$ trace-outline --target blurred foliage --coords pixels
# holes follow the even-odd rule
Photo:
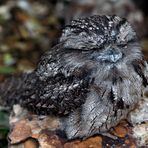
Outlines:
[[[28,0],[0,0],[0,81],[4,81],[4,78],[16,73],[21,72],[25,72],[33,70],[37,63],[39,58],[46,50],[50,50],[51,47],[56,44],[61,32],[60,31],[62,27],[63,27],[65,23],[63,18],[57,14],[55,12],[57,8],[58,2],[54,0],[49,1],[47,0],[42,1]],[[2,112],[1,110],[0,115],[0,148],[7,147],[7,134],[9,130],[8,119],[8,113]]]
[[[10,74],[15,73],[16,69],[15,71],[15,68],[11,67],[0,67],[0,74]]]
[[[28,71],[32,70],[35,66],[39,58],[46,50],[50,49],[53,45],[57,43],[57,39],[60,35],[60,31],[64,24],[63,19],[59,16],[55,14],[55,10],[57,5],[57,1],[47,1],[19,0],[14,1],[10,0],[7,0],[5,1],[1,1],[0,8],[0,68],[0,74],[9,74],[20,71]]]
[[[7,141],[6,137],[9,130],[8,117],[8,113],[0,111],[0,148],[5,148],[7,145]]]
[[[111,14],[113,13],[120,14],[125,17],[131,19],[136,26],[138,24],[137,28],[141,31],[145,27],[141,27],[143,24],[143,17],[141,11],[138,10],[130,0],[120,0],[119,2],[114,0],[100,0],[96,1],[84,0],[31,0],[0,0],[0,81],[4,81],[4,78],[16,73],[20,72],[24,72],[33,70],[37,63],[40,56],[47,50],[48,50],[58,42],[58,38],[61,34],[61,30],[65,24],[69,23],[72,18],[76,18],[80,16],[86,16],[91,15],[95,13],[102,14]],[[6,146],[6,137],[8,130],[8,117],[7,113],[0,112],[0,148]],[[147,46],[148,40],[145,40],[145,43]],[[144,20],[145,25],[147,21]],[[135,14],[138,16],[135,18]],[[137,18],[139,22],[137,24]],[[144,33],[146,34],[145,28]],[[140,30],[138,27],[140,26]]]

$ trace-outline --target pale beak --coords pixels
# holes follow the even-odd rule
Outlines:
[[[105,51],[98,56],[98,59],[105,62],[109,62],[114,63],[121,59],[123,55],[122,52],[119,51],[119,49],[111,48],[113,49],[109,49]]]

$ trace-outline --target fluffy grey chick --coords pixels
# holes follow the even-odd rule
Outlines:
[[[65,132],[68,139],[81,138],[85,138],[106,131],[111,127],[116,125],[121,119],[126,118],[129,111],[133,109],[136,104],[141,97],[143,88],[147,86],[147,65],[141,52],[141,48],[136,36],[135,32],[127,21],[117,16],[92,16],[90,17],[77,19],[72,21],[70,25],[66,26],[63,32],[58,45],[43,55],[35,71],[30,74],[25,74],[18,78],[9,80],[1,85],[0,91],[2,100],[5,100],[5,105],[11,105],[18,103],[29,110],[39,114],[49,114],[58,117],[61,123],[59,129]],[[9,84],[8,91],[5,91],[5,86]]]

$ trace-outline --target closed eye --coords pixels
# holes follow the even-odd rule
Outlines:
[[[92,48],[89,50],[93,50],[95,51],[98,50],[96,51],[100,50],[104,49],[104,48],[103,44],[102,46]]]
[[[95,50],[93,51],[100,49],[98,47],[96,48],[91,48],[91,50]]]
[[[78,48],[64,48],[64,50],[69,51],[83,52],[89,52],[93,51],[91,52],[101,50],[103,49],[103,46],[99,46],[101,47],[97,47],[91,48],[81,47],[80,49]]]
[[[85,49],[71,48],[64,48],[64,52],[67,53],[86,53],[86,54],[91,52],[91,50]]]
[[[70,51],[89,51],[89,49],[83,48],[80,49],[76,48],[65,48],[65,50]]]
[[[117,45],[119,48],[123,48],[127,46],[127,44],[119,44]]]

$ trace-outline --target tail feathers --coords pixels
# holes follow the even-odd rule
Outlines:
[[[21,95],[24,90],[26,83],[32,74],[32,73],[29,74],[25,73],[17,77],[12,77],[8,79],[5,81],[3,82],[5,83],[0,84],[0,105],[2,106],[6,106],[11,108],[14,105],[12,104],[16,104],[19,103],[21,99]]]

